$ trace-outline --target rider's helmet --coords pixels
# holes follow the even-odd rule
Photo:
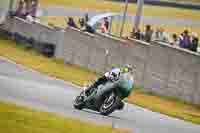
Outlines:
[[[135,68],[131,65],[127,64],[121,68],[121,72],[123,73],[127,73],[133,71],[133,68]]]
[[[118,68],[114,68],[116,69],[112,69],[109,73],[108,78],[109,79],[112,81],[117,81],[119,79],[120,73],[120,69]]]

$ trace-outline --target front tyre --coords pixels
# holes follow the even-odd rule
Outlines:
[[[99,110],[99,111],[101,114],[106,116],[110,114],[115,111],[118,107],[119,103],[120,100],[118,96],[114,96],[111,98],[109,97],[105,99]]]
[[[75,109],[82,110],[84,108],[84,104],[83,100],[84,102],[84,97],[82,96],[77,96],[75,100],[74,99],[74,104],[73,105]]]

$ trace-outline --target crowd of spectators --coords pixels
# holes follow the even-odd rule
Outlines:
[[[82,30],[82,31],[91,33],[95,33],[96,29],[93,28],[95,27],[91,27],[86,23],[89,21],[89,17],[87,13],[86,13],[84,17],[78,19],[78,23],[77,25],[73,17],[68,17],[68,19],[66,21],[67,25],[70,27],[76,28]],[[105,33],[108,31],[109,26],[109,22],[107,18],[104,18],[103,24],[102,22],[99,27],[98,27],[100,31],[100,32]]]
[[[158,28],[155,30],[152,29],[151,25],[146,25],[144,32],[143,32],[139,29],[135,29],[134,27],[131,33],[131,37],[138,40],[142,40],[148,42],[155,41],[159,41],[163,42],[168,43],[173,46],[175,47],[179,47],[191,50],[192,51],[197,52],[198,45],[199,41],[198,34],[193,32],[191,34],[188,30],[184,30],[180,35],[176,34],[173,34],[171,35],[165,31],[165,29],[161,27],[162,28]]]
[[[67,21],[67,25],[74,28],[78,28],[78,27],[75,22],[73,18],[71,17],[69,17]]]
[[[79,25],[76,24],[74,18],[72,17],[68,17],[68,20],[66,20],[68,26],[75,28],[78,28],[82,30],[85,30],[87,26],[87,23],[89,19],[88,14],[85,14],[85,16],[81,18],[80,17],[78,21]]]
[[[81,29],[84,30],[87,25],[88,20],[89,22],[89,18],[88,14],[85,14],[85,16],[79,19],[79,24]]]
[[[21,18],[26,19],[30,21],[33,21],[35,19],[37,10],[38,2],[38,0],[20,0],[18,4],[18,6],[14,15]]]
[[[99,29],[101,33],[108,33],[110,23],[109,22],[108,18],[106,16],[103,21],[100,25]]]
[[[165,31],[165,29],[161,27],[157,28],[154,30],[151,25],[146,25],[144,32],[139,29],[133,28],[131,34],[131,38],[133,38],[138,40],[142,40],[147,42],[156,41],[164,42],[170,44],[171,46],[185,48],[183,49],[188,49],[194,52],[197,52],[198,46],[199,41],[198,34],[193,32],[191,33],[187,30],[185,30],[179,35],[175,33],[173,34],[169,34],[169,33]],[[88,14],[86,14],[84,18],[80,18],[78,22],[79,22],[79,26],[76,25],[73,18],[71,17],[69,17],[67,22],[68,26],[76,28],[80,28],[81,30],[90,32],[91,31],[89,27],[87,27],[87,22],[89,19]],[[101,22],[98,30],[102,33],[108,33],[109,27],[110,26],[108,18],[104,18],[102,22]]]

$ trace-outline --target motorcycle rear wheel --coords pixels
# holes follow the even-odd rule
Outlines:
[[[109,100],[109,96],[108,98],[105,98],[105,99],[99,110],[100,114],[107,116],[108,115],[115,111],[118,107],[119,106],[119,102],[120,100],[118,96],[114,96],[113,98]]]

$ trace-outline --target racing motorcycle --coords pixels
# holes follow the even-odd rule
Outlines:
[[[81,110],[85,108],[88,109],[95,110],[93,111],[101,112],[99,113],[106,116],[110,114],[116,110],[122,110],[124,106],[124,104],[120,97],[120,93],[119,89],[116,88],[109,92],[107,92],[103,95],[97,97],[97,93],[104,87],[104,85],[100,85],[96,88],[92,88],[89,92],[85,91],[87,90],[87,87],[83,87],[83,89],[80,94],[75,98],[74,103],[73,105],[75,109]],[[93,98],[91,100],[87,100],[92,94]]]

